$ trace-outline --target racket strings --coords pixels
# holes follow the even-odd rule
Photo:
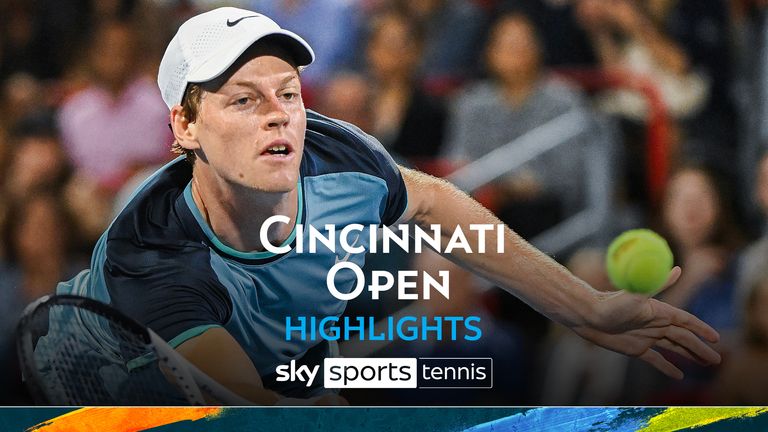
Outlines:
[[[36,310],[28,322],[27,328],[33,349],[22,357],[27,357],[26,367],[34,368],[39,381],[37,385],[48,403],[58,405],[172,405],[187,404],[186,400],[179,390],[168,382],[161,369],[154,351],[145,334],[136,331],[96,312],[73,305],[54,305]]]

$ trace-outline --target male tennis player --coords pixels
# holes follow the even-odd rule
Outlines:
[[[299,70],[313,61],[314,53],[304,40],[256,12],[224,7],[194,17],[183,24],[169,45],[160,65],[158,81],[178,146],[186,155],[166,165],[145,182],[98,242],[90,271],[59,287],[59,291],[85,295],[110,303],[154,330],[203,371],[242,396],[261,404],[279,403],[286,394],[307,397],[322,394],[322,387],[303,392],[274,383],[275,368],[292,360],[333,355],[330,345],[304,340],[285,340],[285,316],[340,316],[346,304],[329,294],[324,278],[337,260],[348,258],[362,266],[363,254],[341,257],[322,248],[316,253],[295,253],[295,224],[323,228],[327,223],[341,228],[352,223],[388,225],[407,220],[425,226],[464,227],[471,243],[477,244],[476,232],[469,230],[469,223],[500,224],[490,212],[446,182],[396,165],[377,141],[354,126],[304,110]],[[452,259],[496,283],[585,338],[607,348],[641,358],[668,375],[679,378],[683,373],[653,349],[660,346],[705,363],[718,363],[721,357],[698,337],[715,343],[719,334],[692,315],[658,301],[629,293],[599,293],[508,230],[504,233],[507,253],[453,254]],[[288,216],[290,224],[272,224],[267,238],[260,238],[261,225],[272,215]],[[354,283],[352,272],[339,272],[336,279],[337,290],[349,292]],[[284,255],[266,252],[264,242],[291,247]],[[333,403],[342,401],[328,396],[310,402]],[[368,233],[359,236],[361,246],[367,246]],[[679,267],[670,274],[670,284],[678,278]],[[497,244],[491,232],[487,244]]]

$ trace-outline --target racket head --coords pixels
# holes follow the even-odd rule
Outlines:
[[[54,295],[41,298],[27,307],[17,327],[17,347],[23,375],[33,397],[38,404],[69,406],[98,405],[187,405],[191,403],[178,388],[169,382],[163,373],[158,357],[146,328],[112,307],[93,299],[71,295]]]

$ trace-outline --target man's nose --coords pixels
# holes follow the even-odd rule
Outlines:
[[[278,128],[286,125],[289,121],[290,117],[277,97],[271,97],[268,101],[267,113],[265,122],[268,129]]]

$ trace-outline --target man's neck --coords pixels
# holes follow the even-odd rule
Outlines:
[[[296,188],[286,193],[273,193],[256,191],[240,186],[213,181],[206,181],[193,175],[192,194],[195,203],[208,224],[219,239],[227,245],[241,252],[262,251],[266,250],[260,239],[261,226],[270,216],[279,215],[290,217],[290,224],[272,224],[268,231],[268,239],[272,245],[280,245],[288,238],[295,224],[298,211],[298,192]]]

